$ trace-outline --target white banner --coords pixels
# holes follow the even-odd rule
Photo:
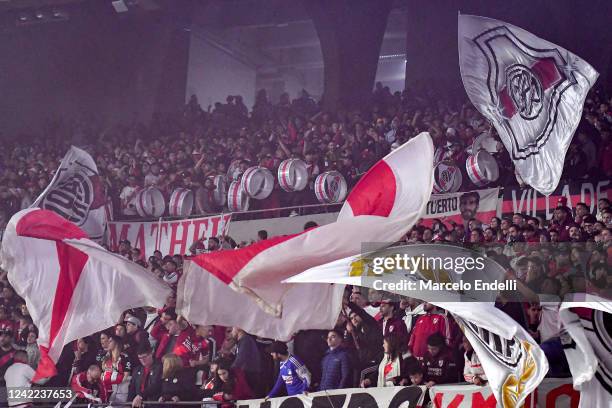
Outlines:
[[[354,408],[360,407],[375,408],[421,408],[426,391],[425,387],[410,386],[412,387],[405,387],[355,388],[317,392],[289,397],[271,398],[267,402],[263,399],[251,400],[241,400],[236,402],[236,408],[309,408],[313,407]]]
[[[189,254],[189,247],[197,240],[201,238],[218,237],[227,234],[232,214],[222,214],[208,217],[170,221],[144,222],[108,222],[108,237],[107,242],[111,250],[115,250],[121,240],[129,240],[133,248],[139,248],[145,260],[156,250],[162,251],[162,255]]]
[[[430,388],[429,393],[430,399],[433,403],[433,407],[438,408],[497,408],[498,406],[490,387],[486,387],[469,384],[457,385],[440,385]],[[574,390],[572,385],[571,378],[546,378],[538,387],[526,400],[522,408],[574,408],[578,407],[580,397],[580,393]]]
[[[430,225],[432,219],[440,219],[446,222],[453,221],[459,224],[467,225],[470,219],[474,218],[478,219],[484,223],[489,223],[492,217],[496,217],[499,193],[499,188],[491,188],[482,190],[444,194],[436,194],[432,195],[426,207],[426,211],[422,218],[425,220],[423,225]]]

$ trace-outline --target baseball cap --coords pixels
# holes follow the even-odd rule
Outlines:
[[[137,327],[141,327],[142,326],[142,322],[137,318],[134,316],[128,316],[124,321],[124,323],[131,323],[137,326]]]

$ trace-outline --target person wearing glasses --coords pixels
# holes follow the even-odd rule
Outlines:
[[[137,408],[141,407],[143,401],[157,401],[161,395],[162,365],[154,359],[152,347],[146,342],[139,345],[137,352],[138,358],[140,364],[135,370],[130,382],[127,401],[132,403],[132,408]]]

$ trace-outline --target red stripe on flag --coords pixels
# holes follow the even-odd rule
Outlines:
[[[504,116],[508,118],[512,118],[516,113],[516,108],[508,92],[506,86],[499,93],[500,102],[503,108],[503,112]]]
[[[53,377],[57,374],[57,370],[55,365],[53,361],[48,355],[48,348],[39,345],[40,357],[35,374],[32,380],[33,383],[41,379]]]
[[[531,68],[535,75],[539,78],[542,85],[543,89],[547,89],[559,82],[562,78],[561,74],[552,58],[544,58],[537,61]]]
[[[51,348],[56,337],[64,321],[73,296],[74,290],[77,285],[88,258],[86,254],[79,250],[62,242],[57,241],[56,244],[60,269],[52,310],[51,324],[49,338],[49,348]]]
[[[267,249],[298,236],[306,232],[305,231],[297,234],[275,237],[267,240],[261,241],[240,249],[234,250],[227,250],[217,251],[196,256],[192,260],[202,268],[215,276],[223,282],[229,284],[238,273],[256,256]]]
[[[37,376],[44,375],[52,375],[55,370],[53,362],[47,355],[48,351],[53,345],[55,339],[65,321],[67,312],[71,302],[73,294],[88,258],[86,254],[64,243],[63,240],[73,238],[78,239],[87,237],[86,233],[77,226],[51,211],[39,209],[26,214],[17,222],[16,231],[18,235],[28,237],[55,241],[60,269],[52,307],[48,348],[41,348],[41,364],[37,372]]]
[[[373,215],[385,217],[389,216],[394,206],[397,190],[397,181],[392,169],[384,160],[381,160],[362,177],[352,190],[347,199],[354,216],[365,215]]]
[[[37,209],[26,214],[19,220],[16,226],[16,231],[17,235],[26,237],[43,239],[48,240],[55,240],[88,238],[87,234],[77,226],[54,212],[42,209]]]

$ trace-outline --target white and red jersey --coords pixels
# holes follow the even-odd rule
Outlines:
[[[464,353],[464,366],[463,375],[466,382],[473,383],[474,378],[478,377],[486,381],[487,378],[481,363],[478,357],[474,351]]]
[[[116,361],[114,361],[109,353],[102,361],[102,370],[103,370],[101,379],[105,388],[109,393],[113,390],[113,386],[123,383],[125,381],[129,381],[131,369],[131,363],[127,353],[121,353]]]

